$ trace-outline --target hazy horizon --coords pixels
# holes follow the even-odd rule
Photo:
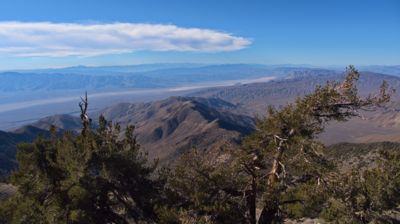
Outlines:
[[[99,65],[85,64],[79,64],[67,66],[49,66],[26,68],[20,68],[0,69],[0,72],[24,72],[44,70],[59,70],[75,68],[96,68],[119,67],[140,66],[163,65],[178,65],[191,65],[201,67],[211,66],[228,65],[255,65],[277,67],[297,67],[312,68],[331,69],[335,69],[342,70],[348,66],[353,65],[357,67],[371,67],[375,66],[388,67],[400,66],[400,62],[399,64],[351,64],[353,63],[345,64],[337,64],[339,65],[332,64],[328,65],[306,64],[287,63],[281,64],[273,64],[251,63],[206,63],[184,62],[178,62],[174,63],[164,62],[159,62],[157,63],[149,63],[127,64],[103,64]]]

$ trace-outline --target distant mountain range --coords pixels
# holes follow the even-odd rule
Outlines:
[[[375,65],[372,65],[368,66],[361,66],[358,68],[362,71],[367,71],[379,73],[391,75],[398,76],[400,76],[400,65],[386,66]]]
[[[292,101],[297,97],[302,96],[313,91],[317,85],[323,85],[330,81],[338,81],[343,80],[344,74],[331,71],[332,70],[307,70],[303,72],[296,70],[284,78],[261,83],[250,83],[250,84],[221,87],[210,88],[193,92],[188,95],[209,98],[218,98],[237,104],[246,109],[248,113],[253,114],[264,115],[268,105],[284,105]],[[357,84],[360,93],[365,95],[378,90],[383,80],[386,80],[394,89],[400,89],[400,77],[393,76],[369,72],[362,72],[360,79]]]
[[[280,77],[295,75],[298,73],[311,73],[318,74],[339,73],[345,68],[335,69],[327,69],[304,65],[270,65],[248,64],[228,64],[214,65],[192,64],[145,64],[143,65],[117,66],[87,67],[88,66],[80,66],[56,69],[20,70],[5,72],[0,73],[0,92],[31,91],[79,90],[107,90],[141,88],[158,88],[175,87],[202,82],[211,82],[233,80],[241,80],[252,79],[269,76]],[[359,70],[377,72],[390,75],[400,76],[400,66],[363,66]]]
[[[227,64],[215,65],[193,64],[146,64],[144,65],[114,66],[92,67],[80,66],[56,69],[26,70],[12,71],[0,73],[0,130],[8,130],[28,123],[43,117],[61,113],[72,114],[76,112],[76,102],[85,91],[89,93],[91,100],[91,109],[100,109],[116,103],[129,102],[139,102],[162,99],[169,96],[180,95],[195,91],[212,87],[231,86],[270,81],[271,80],[279,81],[311,75],[328,77],[342,74],[344,69],[337,67],[321,68],[309,65],[271,65],[249,64]],[[395,66],[371,66],[364,69],[379,69],[397,74]],[[364,67],[359,68],[362,72]]]
[[[6,72],[0,73],[0,92],[31,91],[79,90],[108,90],[140,88],[158,88],[175,87],[202,82],[209,82],[248,79],[270,76],[271,72],[265,66],[255,65],[245,65],[237,64],[235,65],[219,65],[199,66],[195,67],[188,65],[182,67],[166,66],[155,66],[154,69],[145,69],[127,66],[123,67],[75,67],[62,69],[29,71],[20,72]]]
[[[91,74],[98,75],[114,73],[124,73],[122,74],[131,73],[146,72],[159,70],[174,69],[190,68],[213,67],[233,67],[244,66],[271,69],[271,70],[279,68],[296,68],[319,69],[325,69],[341,71],[348,65],[338,66],[316,66],[308,64],[278,64],[274,65],[260,64],[212,64],[186,63],[155,63],[153,64],[120,65],[110,66],[87,66],[81,65],[69,67],[59,68],[37,69],[11,70],[11,72],[26,73],[69,74]],[[400,65],[365,65],[363,66],[356,66],[362,71],[367,71],[392,75],[400,75]]]
[[[129,73],[146,72],[150,71],[167,69],[176,68],[192,68],[206,66],[205,64],[180,63],[179,63],[158,63],[154,64],[142,64],[134,65],[100,66],[85,66],[81,65],[69,67],[61,68],[36,69],[13,70],[13,72],[26,73],[40,73],[55,74],[53,73],[60,74],[88,74],[101,75],[113,73]]]

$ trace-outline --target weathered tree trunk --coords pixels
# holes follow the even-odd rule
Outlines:
[[[274,224],[279,223],[277,217],[278,219],[277,214],[278,210],[277,209],[273,209],[271,208],[276,206],[268,206],[268,208],[266,207],[263,208],[262,212],[258,221],[258,224]]]
[[[249,220],[251,224],[256,224],[257,222],[256,212],[257,194],[257,190],[256,177],[257,179],[255,172],[252,170],[247,166],[246,166],[248,171],[251,176],[251,178],[250,189],[246,190],[245,193],[246,200],[247,204]]]
[[[255,224],[257,223],[256,212],[256,191],[257,191],[256,187],[257,187],[256,183],[256,179],[253,175],[251,187],[251,200],[249,206],[250,215],[251,219],[251,224]]]
[[[81,96],[81,101],[79,104],[79,106],[81,110],[81,114],[80,116],[83,128],[82,129],[81,133],[84,137],[86,133],[88,129],[89,131],[91,119],[88,117],[87,113],[88,105],[88,101],[87,92],[85,92],[85,98],[82,98]]]
[[[276,186],[278,183],[280,175],[282,171],[281,166],[281,159],[283,155],[284,150],[283,143],[287,140],[277,137],[279,141],[276,154],[275,154],[270,173],[269,174],[267,183],[268,193],[271,197],[270,200],[266,201],[258,221],[258,224],[267,224],[278,223],[279,215],[278,217],[279,207],[279,202],[274,198],[278,195],[274,195],[278,192],[275,191]]]
[[[268,181],[267,183],[269,188],[273,186],[278,180],[279,172],[280,164],[279,166],[280,160],[279,161],[278,156],[280,159],[282,152],[279,152],[279,156],[278,154],[273,161],[270,173],[268,177]]]

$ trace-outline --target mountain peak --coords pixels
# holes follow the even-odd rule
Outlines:
[[[129,125],[135,125],[139,143],[148,151],[151,157],[158,157],[163,160],[168,160],[177,156],[185,151],[189,150],[193,147],[214,152],[222,146],[224,142],[238,142],[241,136],[248,134],[254,129],[254,122],[252,118],[230,112],[238,107],[233,104],[216,98],[210,99],[195,97],[170,97],[164,100],[138,104],[119,104],[100,111],[97,115],[102,114],[108,120],[119,123],[123,127]]]

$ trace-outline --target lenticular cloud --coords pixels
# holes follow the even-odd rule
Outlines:
[[[109,54],[124,53],[138,51],[179,51],[202,52],[218,52],[239,50],[248,46],[251,42],[250,40],[242,37],[235,36],[229,33],[206,29],[190,28],[183,28],[173,25],[151,24],[122,23],[100,24],[55,23],[44,22],[36,23],[14,22],[0,22],[0,55],[5,55],[25,57],[34,56],[62,57],[65,56],[91,56]]]

